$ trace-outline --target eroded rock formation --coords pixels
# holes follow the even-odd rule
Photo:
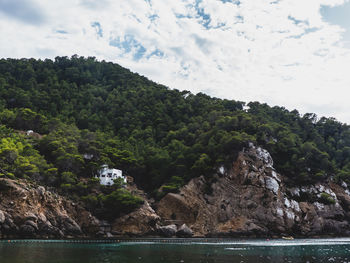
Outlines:
[[[193,179],[177,193],[169,193],[157,202],[149,202],[145,194],[134,186],[133,191],[146,199],[145,204],[138,209],[111,222],[99,220],[81,206],[42,187],[24,182],[7,179],[0,179],[0,238],[34,238],[101,237],[160,235],[168,237],[215,236],[231,236],[235,237],[246,236],[281,236],[285,235],[304,236],[318,236],[322,235],[339,236],[350,236],[350,192],[346,183],[336,184],[330,181],[307,186],[289,187],[285,183],[287,179],[278,173],[274,168],[272,158],[266,150],[251,144],[241,152],[228,171],[221,166],[212,180],[208,181],[202,176]]]
[[[82,237],[97,232],[99,228],[99,221],[82,207],[52,192],[48,191],[43,187],[8,179],[0,179],[0,236],[3,238],[9,238],[13,237],[18,238],[54,238],[77,237]]]
[[[179,194],[168,194],[158,203],[156,211],[163,220],[172,220],[179,223],[186,223],[194,232],[198,236],[272,236],[291,235],[310,236],[323,235],[350,235],[349,215],[350,203],[350,193],[345,183],[340,186],[330,182],[308,186],[289,188],[284,184],[284,178],[273,167],[273,161],[269,153],[265,150],[250,143],[250,147],[240,153],[231,170],[227,171],[220,171],[215,177],[217,181],[209,185],[211,189],[208,193],[208,184],[204,177],[195,178],[182,188]]]

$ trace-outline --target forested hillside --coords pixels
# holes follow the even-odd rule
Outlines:
[[[209,178],[222,166],[229,167],[236,155],[250,141],[265,148],[271,153],[278,171],[292,179],[292,184],[307,184],[332,177],[350,182],[350,127],[331,118],[319,118],[314,114],[300,115],[297,110],[289,111],[282,107],[273,107],[255,102],[245,103],[237,101],[213,98],[201,93],[194,95],[187,91],[172,90],[155,83],[116,64],[90,58],[75,57],[58,57],[54,60],[14,59],[0,59],[0,160],[1,176],[24,178],[55,187],[76,199],[84,200],[88,207],[106,212],[110,207],[118,205],[121,210],[131,209],[143,202],[119,186],[103,187],[92,177],[102,164],[106,163],[133,177],[139,186],[157,198],[169,191],[175,191],[189,179],[203,175]],[[32,130],[39,136],[28,136],[21,131]]]

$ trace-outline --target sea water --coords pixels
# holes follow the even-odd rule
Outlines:
[[[236,263],[279,262],[350,262],[350,239],[307,239],[285,240],[238,240],[216,239],[144,239],[142,240],[111,240],[105,241],[79,240],[61,241],[49,240],[45,241],[37,240],[4,240],[0,242],[0,263],[6,263],[129,263],[142,263],[199,262]]]

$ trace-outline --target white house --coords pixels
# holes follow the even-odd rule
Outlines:
[[[126,178],[122,175],[122,171],[114,168],[110,169],[107,164],[103,165],[102,166],[98,173],[95,177],[100,179],[100,184],[105,185],[112,185],[114,184],[114,180],[118,178],[122,178],[125,184],[126,182]]]

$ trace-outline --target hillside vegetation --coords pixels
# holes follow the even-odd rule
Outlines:
[[[203,175],[210,179],[221,166],[228,168],[237,154],[250,141],[265,148],[272,154],[277,171],[290,178],[290,184],[309,184],[332,177],[336,180],[350,181],[350,127],[332,118],[319,118],[314,114],[300,115],[297,110],[289,111],[282,107],[273,107],[255,102],[247,103],[210,97],[201,93],[195,95],[187,91],[172,90],[155,83],[116,64],[97,61],[93,58],[74,57],[58,57],[54,60],[16,59],[0,59],[0,176],[32,180],[53,187],[75,199],[84,201],[87,207],[102,214],[115,215],[115,211],[128,211],[141,204],[142,200],[123,189],[120,182],[112,187],[102,187],[93,176],[102,164],[121,169],[123,173],[133,177],[138,185],[157,198],[168,192],[174,192],[191,178]],[[27,136],[22,131],[32,130],[42,136]]]

